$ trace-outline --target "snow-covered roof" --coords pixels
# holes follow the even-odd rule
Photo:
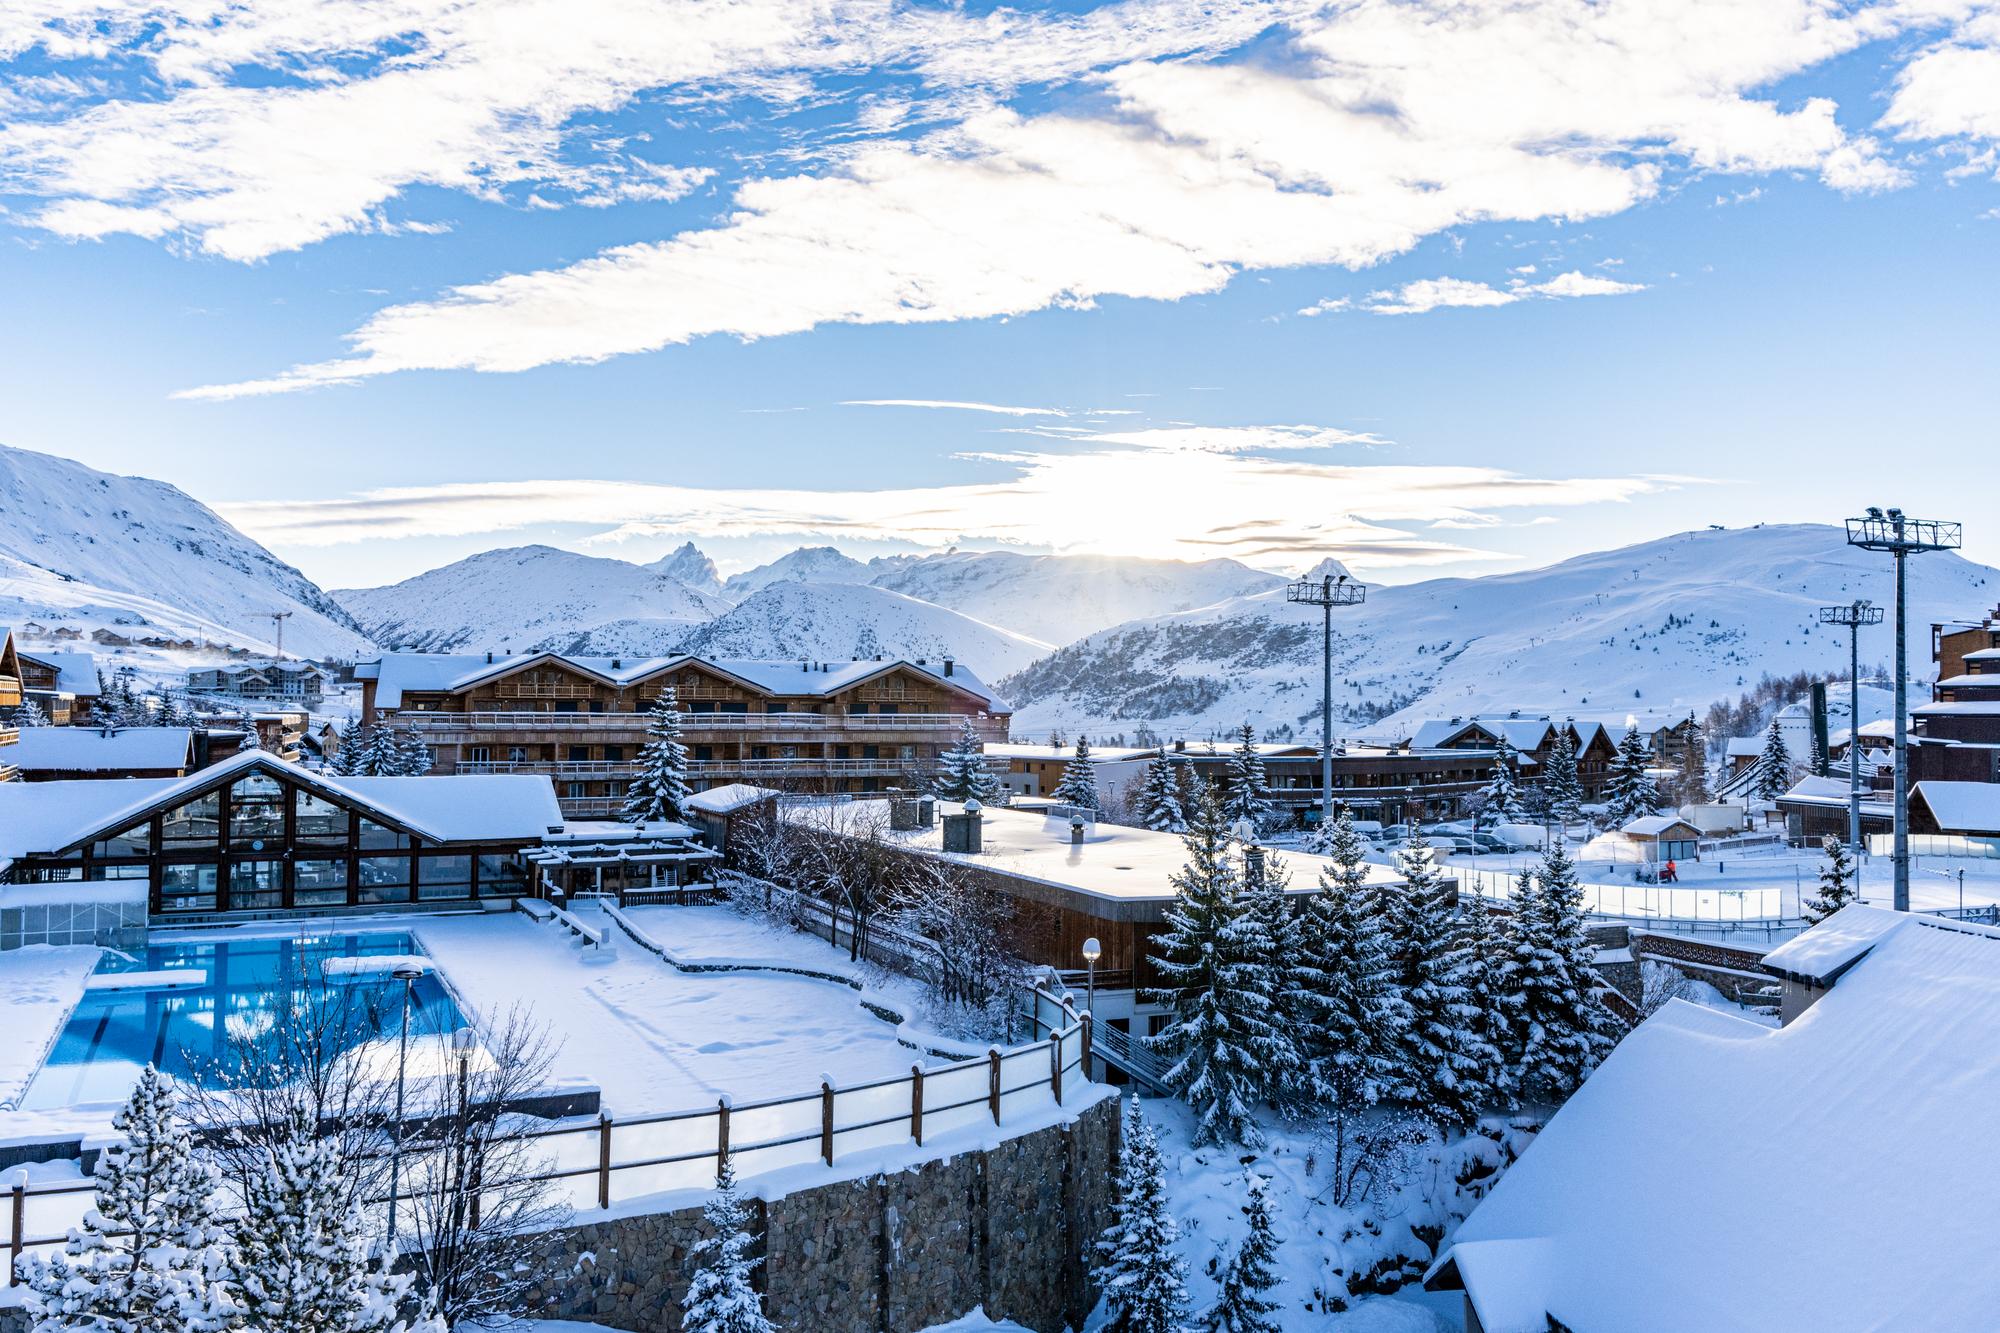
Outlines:
[[[1944,833],[1972,835],[2000,835],[2000,784],[1962,781],[1931,781],[1916,783],[1912,799],[1920,799]]]
[[[400,708],[404,692],[447,692],[461,690],[537,663],[557,663],[615,686],[629,686],[668,670],[690,665],[706,666],[770,696],[823,698],[901,666],[919,671],[984,702],[991,711],[1006,711],[1007,705],[967,667],[954,661],[948,676],[943,661],[892,659],[825,663],[790,659],[714,659],[683,655],[642,659],[541,653],[510,656],[396,653],[357,668],[357,678],[377,680],[376,705],[382,708]]]
[[[184,727],[131,727],[107,733],[99,728],[45,726],[22,729],[18,742],[8,752],[8,762],[25,772],[48,771],[111,771],[183,769],[192,761],[192,730]]]
[[[1504,738],[1509,746],[1518,751],[1535,751],[1549,741],[1552,730],[1565,725],[1573,727],[1579,739],[1579,748],[1587,748],[1600,733],[1610,736],[1603,722],[1586,719],[1560,719],[1546,715],[1528,716],[1511,714],[1483,714],[1447,719],[1423,721],[1409,739],[1413,748],[1426,749],[1447,746],[1476,727],[1489,734]]]
[[[100,688],[95,660],[90,653],[36,651],[19,653],[20,657],[32,660],[55,669],[57,673],[56,692],[85,696],[97,696]]]
[[[1910,710],[1911,714],[1919,716],[1930,715],[2000,715],[2000,700],[1977,700],[1973,701],[1934,701],[1917,705]]]
[[[1689,1328],[1978,1330],[1992,1327],[1996,1287],[1987,1250],[2000,1220],[2000,1160],[1959,1149],[1968,1126],[1989,1122],[2000,1087],[2000,932],[1904,914],[1895,917],[1835,987],[1790,1025],[1777,1031],[1675,1000],[1626,1038],[1553,1119],[1462,1226],[1431,1275],[1438,1286],[1461,1279],[1487,1333],[1545,1333],[1552,1318],[1568,1328],[1670,1333]],[[1780,1218],[1797,1220],[1800,1244],[1745,1244]],[[1846,931],[1850,907],[1798,941]]]
[[[1726,741],[1725,750],[1726,756],[1732,758],[1742,757],[1755,758],[1760,756],[1767,741],[1766,735],[1730,738]]]
[[[58,852],[101,834],[125,828],[153,811],[232,780],[258,767],[350,804],[434,842],[534,839],[563,822],[551,780],[545,775],[459,775],[401,778],[343,778],[317,773],[253,748],[181,778],[68,781],[0,784],[0,862],[29,854]]]
[[[1816,984],[1829,984],[1857,961],[1906,918],[1907,914],[1863,904],[1850,904],[1817,926],[1765,953],[1762,965],[1776,973]]]
[[[983,753],[990,758],[1066,762],[1074,757],[1073,746],[1053,747],[1045,744],[988,742],[983,745]],[[1088,756],[1093,763],[1123,762],[1153,758],[1160,753],[1159,747],[1100,747],[1093,745]]]
[[[1636,818],[1623,825],[1619,831],[1629,836],[1642,837],[1657,836],[1676,828],[1684,828],[1691,832],[1698,832],[1695,826],[1675,816],[1653,815]]]
[[[1809,775],[1802,778],[1778,800],[1780,804],[1800,804],[1845,809],[1849,802],[1849,789],[1847,776],[1819,776]],[[1892,812],[1890,804],[1875,797],[1871,790],[1864,785],[1860,809],[1864,815],[1889,819]]]
[[[1983,674],[1963,674],[1938,680],[1936,684],[1941,687],[1964,687],[2000,689],[2000,672],[1991,672]]]
[[[2000,647],[1983,648],[1963,654],[1963,661],[2000,661]]]
[[[779,794],[776,790],[749,784],[735,783],[714,787],[691,795],[681,803],[686,809],[702,813],[726,815],[773,798]]]

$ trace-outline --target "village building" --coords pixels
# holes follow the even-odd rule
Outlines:
[[[927,784],[941,753],[957,744],[968,721],[983,741],[1004,741],[1011,709],[972,672],[952,659],[852,661],[583,657],[543,653],[520,656],[389,654],[355,668],[363,688],[363,724],[411,731],[431,749],[435,774],[541,774],[553,779],[564,814],[577,819],[617,814],[645,739],[649,712],[662,689],[673,687],[679,705],[691,787],[750,783],[802,792],[866,793]]]
[[[247,663],[232,663],[190,670],[185,677],[188,693],[229,699],[278,700],[301,703],[309,707],[318,705],[330,676],[313,663],[285,660]]]
[[[1845,842],[1849,836],[1850,789],[1844,769],[1831,776],[1806,775],[1776,801],[1777,809],[1785,821],[1788,838],[1795,843],[1813,843],[1831,835]],[[1892,804],[1868,786],[1865,766],[1859,817],[1863,836],[1890,833],[1893,821]]]
[[[1422,722],[1408,739],[1411,749],[1494,749],[1503,738],[1517,756],[1520,777],[1531,783],[1539,780],[1559,734],[1566,734],[1576,755],[1579,785],[1586,800],[1597,800],[1603,793],[1619,741],[1601,721],[1534,715],[1515,711],[1502,714],[1479,714]]]
[[[1979,621],[1933,625],[1933,657],[1938,672],[1931,701],[1912,707],[1909,758],[1910,780],[1913,785],[1927,781],[2000,784],[2000,607]]]
[[[38,705],[51,723],[58,726],[87,723],[100,695],[101,688],[94,659],[89,653],[37,651],[18,653],[24,695]]]
[[[1912,838],[1934,840],[1913,842],[1913,852],[1918,855],[1961,854],[2000,856],[2000,783],[1927,780],[1916,784],[1909,796],[1909,824]],[[1941,844],[1943,839],[1973,840],[1982,845],[1949,847]]]
[[[1693,823],[1678,816],[1653,815],[1639,817],[1626,823],[1612,835],[1626,850],[1616,858],[1648,865],[1662,865],[1669,862],[1691,863],[1697,859],[1701,830]]]
[[[2000,1176],[1981,1153],[1942,1150],[1988,1119],[2000,1093],[2000,930],[1852,905],[1764,957],[1788,988],[1782,1029],[1676,998],[1633,1031],[1559,1111],[1465,1221],[1426,1277],[1431,1290],[1462,1290],[1469,1333],[1550,1333],[1550,1329],[1669,1333],[1692,1329],[1990,1329],[1994,1295],[1987,1239],[2000,1224]],[[1753,1244],[1779,1214],[1798,1221],[1799,1244]]]
[[[183,777],[197,767],[193,729],[185,727],[72,727],[50,726],[24,729],[13,749],[13,760],[23,782]]]

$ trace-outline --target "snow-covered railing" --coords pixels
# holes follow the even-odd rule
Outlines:
[[[1630,884],[1581,883],[1586,911],[1595,916],[1635,920],[1734,924],[1765,923],[1784,919],[1783,889],[1776,887],[1729,889],[1665,886],[1638,883]],[[1510,901],[1515,891],[1514,875],[1449,864],[1445,872],[1459,880],[1462,890],[1496,902]]]
[[[956,730],[967,720],[963,715],[906,713],[836,714],[777,712],[723,713],[682,710],[683,728],[695,731],[720,730],[820,731],[831,730]],[[531,730],[557,728],[627,729],[638,733],[646,728],[647,712],[613,712],[512,710],[474,710],[463,712],[416,712],[394,715],[395,725],[419,731],[447,731],[477,729]],[[975,719],[983,734],[994,728]]]
[[[733,1104],[727,1097],[704,1109],[562,1125],[517,1136],[537,1144],[546,1162],[532,1178],[550,1183],[553,1195],[588,1221],[589,1210],[603,1211],[669,1192],[709,1190],[723,1161],[730,1161],[741,1181],[780,1170],[834,1169],[859,1154],[908,1152],[951,1132],[1045,1122],[1050,1112],[1078,1103],[1088,1089],[1090,1021],[1064,999],[1035,987],[1030,1020],[1046,1037],[1030,1044],[930,1068],[913,1063],[910,1075],[842,1087],[825,1075],[816,1090],[788,1097]],[[90,1181],[34,1185],[18,1170],[6,1184],[4,1210],[9,1283],[24,1251],[57,1249],[95,1202]]]

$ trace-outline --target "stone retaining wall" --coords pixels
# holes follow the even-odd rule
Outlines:
[[[1041,1333],[1079,1326],[1093,1301],[1082,1256],[1109,1218],[1119,1130],[1118,1102],[1108,1099],[1083,1110],[1074,1122],[1010,1138],[992,1149],[932,1160],[910,1168],[797,1191],[756,1207],[764,1261],[758,1273],[768,1315],[779,1327],[822,1333],[908,1333],[958,1317],[979,1304],[995,1319],[1009,1318]],[[530,1313],[538,1318],[594,1320],[631,1333],[680,1333],[679,1305],[690,1279],[692,1246],[707,1234],[698,1208],[595,1222],[586,1214],[552,1241],[544,1259],[548,1280],[530,1294]]]

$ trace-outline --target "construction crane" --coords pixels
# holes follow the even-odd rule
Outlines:
[[[288,610],[269,613],[269,617],[274,620],[276,632],[275,637],[276,658],[282,659],[284,654],[283,643],[284,621],[296,613]]]

